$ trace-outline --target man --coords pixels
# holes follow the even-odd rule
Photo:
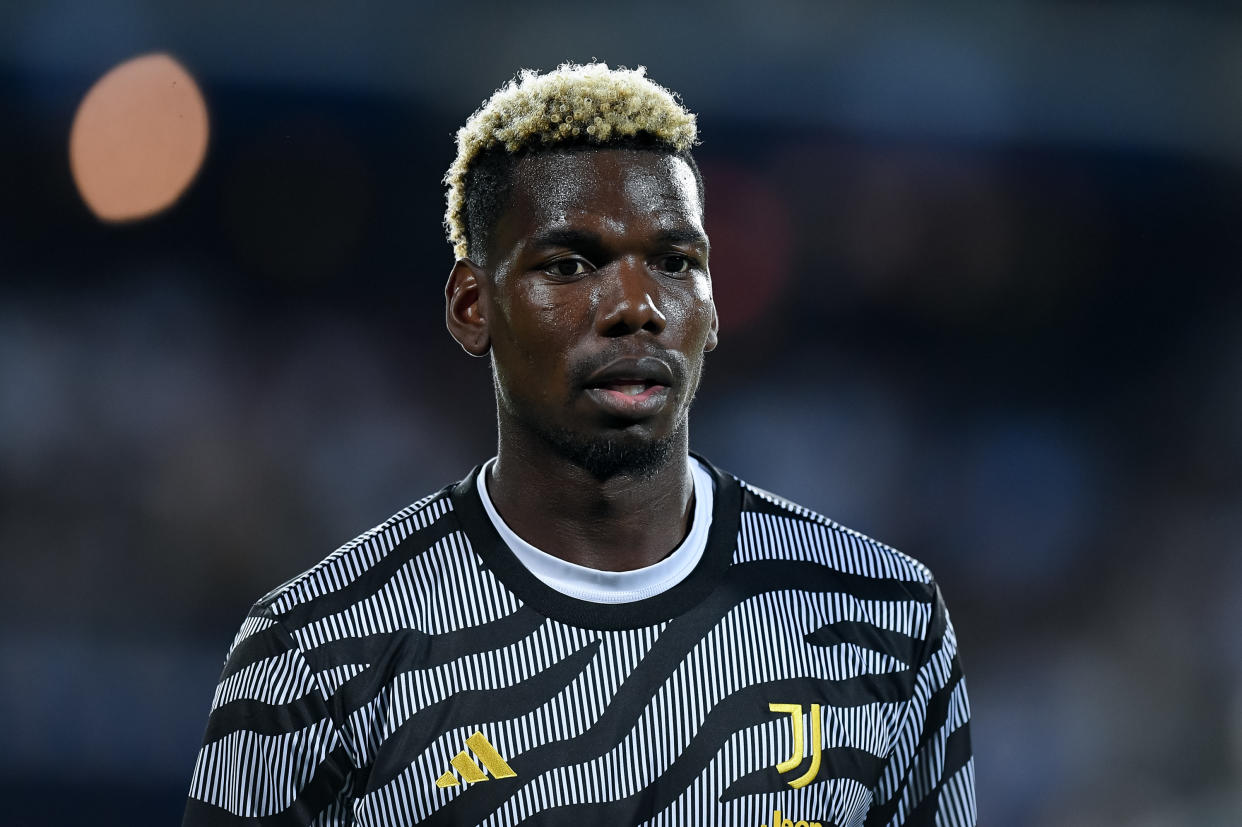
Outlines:
[[[447,228],[457,256],[445,290],[447,328],[468,354],[491,357],[498,416],[499,454],[453,484],[405,509],[258,601],[228,654],[191,784],[185,825],[580,825],[972,825],[975,818],[968,704],[949,616],[928,570],[909,557],[738,479],[688,451],[688,414],[707,352],[717,345],[699,171],[692,158],[695,118],[642,73],[594,64],[520,75],[486,102],[458,134],[458,157],[449,170]]]

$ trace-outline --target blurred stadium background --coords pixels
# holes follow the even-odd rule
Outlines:
[[[490,91],[522,65],[547,69],[568,58],[643,66],[700,114],[713,272],[723,328],[693,418],[692,445],[729,470],[918,556],[936,572],[955,616],[972,696],[981,823],[1014,827],[1242,824],[1242,9],[1231,3],[821,3],[792,0],[682,4],[323,2],[10,1],[0,5],[0,650],[0,821],[11,824],[176,824],[224,652],[251,601],[405,504],[456,479],[494,451],[494,410],[485,362],[466,358],[443,329],[442,288],[452,260],[439,223],[453,131]],[[77,194],[69,163],[69,130],[86,91],[116,64],[153,51],[171,53],[203,90],[210,133],[203,167],[176,205],[141,222],[98,221]]]

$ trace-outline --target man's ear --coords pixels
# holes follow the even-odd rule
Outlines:
[[[478,357],[486,356],[490,349],[490,337],[485,310],[485,292],[488,285],[486,275],[469,259],[459,258],[452,268],[445,288],[446,306],[446,326],[453,337],[468,354]]]

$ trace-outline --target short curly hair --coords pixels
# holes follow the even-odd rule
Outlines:
[[[611,69],[603,63],[565,64],[545,74],[525,69],[491,95],[457,133],[457,155],[443,179],[447,187],[446,232],[456,258],[481,257],[488,237],[507,203],[513,168],[521,157],[539,152],[585,148],[630,148],[666,152],[685,159],[693,171],[702,204],[702,177],[689,149],[697,143],[696,119],[670,91],[647,78],[644,67]]]

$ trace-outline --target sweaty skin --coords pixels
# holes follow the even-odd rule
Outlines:
[[[679,544],[688,530],[693,490],[688,458],[688,412],[701,375],[705,352],[716,347],[718,325],[708,269],[708,242],[702,223],[702,207],[689,165],[674,156],[649,151],[592,149],[536,154],[518,162],[510,201],[495,230],[483,267],[463,258],[455,263],[446,286],[446,322],[454,338],[473,356],[491,353],[498,412],[499,448],[488,487],[499,514],[518,535],[540,549],[574,563],[611,571],[632,570],[658,562]],[[610,404],[605,391],[587,389],[587,378],[619,358],[655,357],[671,370],[672,384],[654,409],[634,412]],[[585,455],[608,457],[602,462],[583,461]]]

